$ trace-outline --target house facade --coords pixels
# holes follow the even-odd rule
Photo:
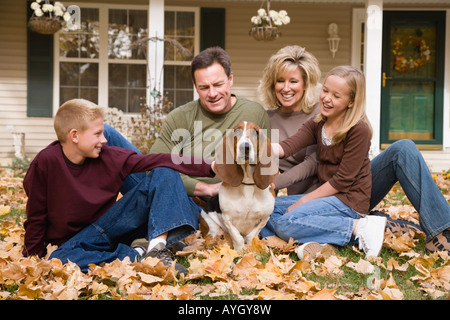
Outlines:
[[[24,153],[30,158],[56,138],[53,129],[53,118],[59,106],[66,100],[77,97],[89,99],[103,106],[115,107],[130,115],[136,114],[143,101],[151,102],[154,92],[163,93],[176,107],[197,97],[191,81],[189,68],[192,57],[206,47],[217,45],[224,47],[231,57],[234,76],[233,93],[258,101],[256,89],[264,67],[270,56],[284,46],[295,44],[303,46],[318,58],[323,75],[335,65],[351,64],[364,70],[367,82],[367,111],[374,130],[371,153],[376,154],[398,139],[408,138],[414,140],[433,171],[447,170],[450,166],[450,0],[430,0],[426,2],[413,0],[274,0],[269,3],[273,10],[287,10],[291,23],[280,27],[282,35],[274,41],[258,41],[250,37],[251,19],[260,7],[267,8],[267,2],[260,0],[133,0],[126,1],[107,0],[63,2],[66,6],[73,5],[79,8],[79,28],[75,30],[64,28],[52,35],[42,35],[31,32],[27,26],[30,1],[22,0],[12,2],[0,1],[7,10],[0,11],[0,165],[7,165],[16,154],[17,136],[23,137]],[[337,51],[333,52],[330,41],[339,37]],[[331,23],[333,34],[329,33]]]

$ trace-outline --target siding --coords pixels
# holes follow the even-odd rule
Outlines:
[[[13,137],[9,129],[12,125],[15,131],[25,132],[26,146],[25,151],[27,155],[34,155],[54,139],[52,119],[40,118],[27,118],[26,113],[27,86],[26,81],[27,58],[26,39],[26,1],[22,0],[10,2],[6,5],[6,1],[2,0],[1,3],[3,8],[9,9],[0,11],[0,121],[0,159],[10,158],[14,157]]]

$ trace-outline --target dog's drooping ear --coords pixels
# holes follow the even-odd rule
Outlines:
[[[261,129],[259,133],[258,146],[258,161],[255,167],[253,178],[257,187],[261,189],[265,189],[272,183],[276,180],[275,179],[279,172],[277,164],[275,155],[272,149],[270,140],[264,133]]]
[[[235,131],[232,129],[227,129],[227,133],[223,138],[223,140],[216,151],[216,163],[215,167],[217,176],[225,183],[235,187],[239,186],[243,180],[244,174],[241,167],[236,163],[235,158],[236,151],[234,145],[235,147],[235,138],[233,132]]]

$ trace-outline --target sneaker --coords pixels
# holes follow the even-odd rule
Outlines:
[[[163,243],[159,243],[149,251],[145,256],[145,258],[148,257],[155,257],[161,260],[163,264],[167,267],[170,267],[175,259],[175,255],[168,249],[166,247]],[[182,273],[187,274],[188,272],[186,268],[182,265],[177,263],[175,263],[175,270]]]
[[[426,243],[426,249],[430,251],[448,251],[450,254],[450,229],[447,229],[437,235],[431,240]]]
[[[359,249],[363,249],[367,257],[372,256],[377,257],[380,253],[384,238],[384,232],[386,225],[387,220],[385,217],[373,216],[367,216],[359,220],[355,233],[356,237],[359,241]]]
[[[178,241],[166,247],[174,253],[176,254],[176,252],[181,251],[186,247],[187,247],[187,244],[183,241]]]
[[[409,233],[409,230],[414,230],[415,234],[419,234],[423,232],[419,226],[409,221],[396,219],[397,220],[387,218],[387,222],[386,226],[394,233],[398,232],[405,233]]]
[[[386,217],[387,221],[386,227],[388,228],[394,233],[398,232],[407,233],[410,231],[408,230],[414,230],[415,234],[419,234],[423,232],[422,228],[417,224],[410,221],[405,220],[401,219],[392,219],[388,214],[380,212],[381,211],[372,211],[369,216],[379,216]]]
[[[143,255],[141,256],[145,256],[147,252],[147,247],[148,249],[149,242],[147,239],[143,238],[138,238],[140,239],[136,239],[131,243],[130,247],[134,249],[141,248],[143,252]]]
[[[309,242],[302,244],[296,251],[298,257],[301,261],[305,256],[309,255],[310,258],[313,259],[320,253],[324,255],[330,255],[334,252],[334,248],[332,245],[326,244],[320,244],[316,242]]]

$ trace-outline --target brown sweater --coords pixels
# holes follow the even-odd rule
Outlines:
[[[279,142],[287,158],[299,150],[304,148],[309,145],[316,144],[319,158],[318,173],[319,181],[322,184],[328,181],[333,187],[339,191],[335,196],[358,213],[368,214],[371,191],[371,174],[370,161],[368,155],[371,142],[369,126],[365,122],[361,121],[349,130],[345,139],[341,142],[335,145],[327,146],[322,143],[322,129],[324,121],[317,123],[310,119],[292,136],[286,140]]]

